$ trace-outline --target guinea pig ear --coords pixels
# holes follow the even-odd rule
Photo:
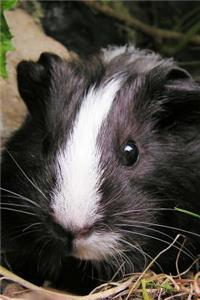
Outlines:
[[[51,94],[50,87],[51,79],[54,65],[63,61],[56,55],[48,53],[42,53],[38,61],[39,62],[27,61],[23,61],[18,64],[17,69],[17,80],[19,92],[27,107],[29,112],[33,118],[41,118],[43,114],[44,116],[46,111],[46,107],[51,97],[50,92]]]
[[[160,111],[159,125],[162,127],[174,128],[174,126],[187,126],[196,124],[200,124],[200,84],[194,81],[192,77],[188,72],[183,69],[179,68],[173,68],[167,73],[166,80],[164,86],[162,98],[160,101],[161,110]]]
[[[192,79],[192,76],[185,70],[181,68],[177,67],[172,67],[168,69],[166,75],[165,79],[168,81],[169,80],[177,80],[188,79]]]
[[[43,66],[33,62],[23,61],[18,64],[17,69],[17,78],[18,88],[19,92],[27,107],[30,114],[34,117],[36,117],[38,113],[40,114],[44,109],[44,102],[43,97],[44,87],[41,83],[45,81],[46,74],[45,70]]]

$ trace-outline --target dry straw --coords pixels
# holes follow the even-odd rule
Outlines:
[[[172,276],[165,274],[156,274],[150,270],[152,266],[159,257],[169,250],[176,242],[181,235],[178,235],[171,244],[157,255],[150,263],[142,273],[135,273],[118,282],[109,282],[98,287],[88,295],[84,296],[77,296],[37,286],[28,282],[2,267],[0,267],[1,281],[8,280],[12,282],[5,287],[3,295],[0,295],[0,300],[8,300],[12,299],[19,300],[98,300],[102,299],[129,300],[137,300],[141,299],[146,300],[162,299],[169,300],[173,299],[190,300],[200,300],[200,272],[194,274],[190,271],[193,265],[200,262],[198,257],[189,268],[182,273],[178,271],[178,275]],[[176,265],[178,266],[179,253],[177,257]]]

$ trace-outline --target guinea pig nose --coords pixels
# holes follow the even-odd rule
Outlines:
[[[75,236],[75,238],[79,239],[87,237],[91,234],[92,231],[92,227],[88,226],[86,226],[76,231]]]

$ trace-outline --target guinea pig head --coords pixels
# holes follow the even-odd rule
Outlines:
[[[18,84],[20,93],[29,111],[27,119],[22,127],[7,144],[3,159],[10,166],[4,181],[6,189],[21,195],[22,202],[26,203],[25,198],[29,199],[29,207],[24,210],[32,214],[24,219],[17,217],[11,226],[19,222],[21,227],[27,234],[18,238],[30,238],[28,231],[32,226],[35,241],[33,248],[40,252],[40,256],[46,256],[40,248],[48,244],[49,253],[56,260],[55,250],[59,257],[72,256],[78,259],[100,262],[105,261],[116,264],[115,260],[122,261],[128,266],[126,271],[141,270],[149,259],[173,240],[174,234],[167,232],[165,226],[159,231],[155,224],[172,225],[175,219],[171,220],[174,207],[179,205],[189,209],[197,200],[200,194],[199,184],[200,176],[200,88],[186,72],[178,67],[170,60],[163,60],[154,54],[142,55],[135,59],[131,53],[125,52],[111,58],[95,60],[91,63],[65,62],[55,55],[49,54],[42,54],[38,62],[21,62],[18,67]],[[6,212],[13,215],[14,211]]]

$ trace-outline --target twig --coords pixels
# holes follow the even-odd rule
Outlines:
[[[194,280],[194,284],[195,292],[198,297],[200,297],[200,284],[199,286],[200,278],[200,272],[198,272],[195,276]]]
[[[180,297],[179,300],[180,298],[183,299],[181,297],[185,295],[187,295],[187,293],[183,292],[181,293],[167,297],[167,298],[164,299],[167,300],[173,300],[176,296],[176,298]]]
[[[129,297],[134,290],[137,286],[138,285],[140,284],[140,281],[144,275],[151,267],[154,263],[162,254],[166,252],[174,245],[181,235],[179,234],[178,234],[171,244],[164,249],[156,255],[156,256],[149,264],[138,278],[131,288],[130,289],[128,296],[127,295],[126,300],[128,300]]]
[[[88,6],[108,16],[115,18],[129,26],[129,27],[137,29],[150,36],[154,39],[161,39],[159,40],[168,39],[179,40],[185,38],[185,34],[180,32],[161,29],[150,25],[148,25],[133,16],[128,14],[124,15],[120,14],[119,12],[115,10],[111,7],[107,5],[103,5],[100,3],[96,1],[80,0]],[[195,34],[195,35],[189,37],[189,42],[197,45],[200,45],[200,35]]]

